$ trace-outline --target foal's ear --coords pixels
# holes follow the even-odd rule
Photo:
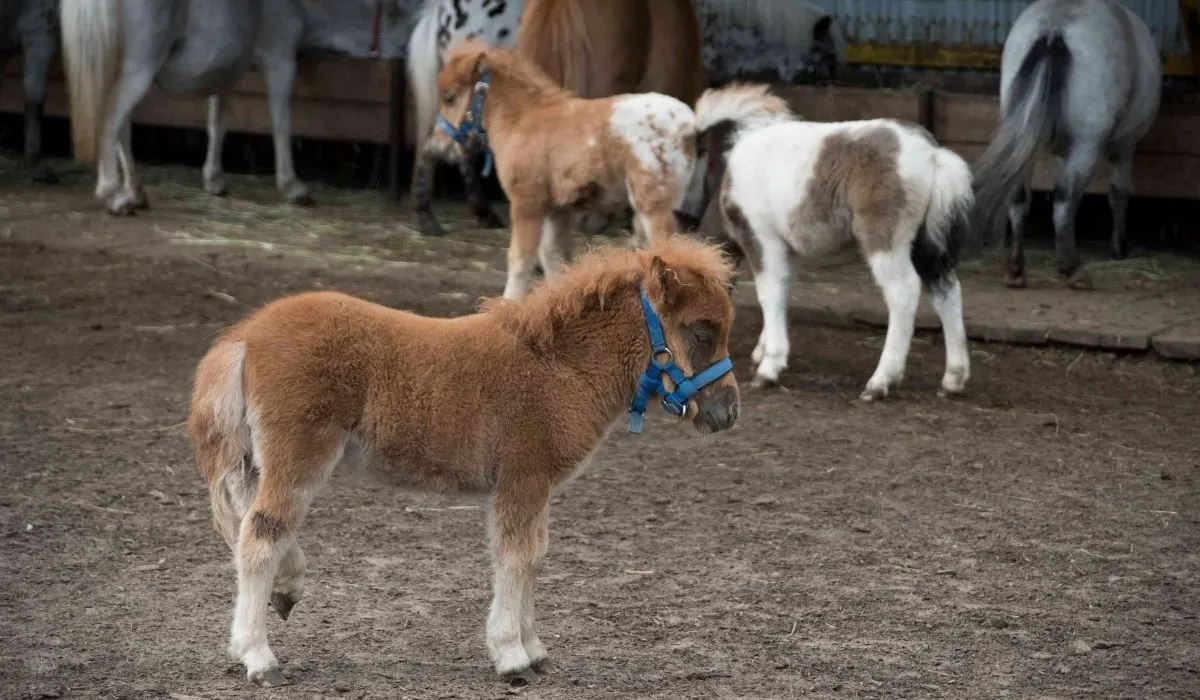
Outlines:
[[[812,35],[814,40],[819,41],[829,38],[830,36],[832,24],[832,15],[823,15],[813,25]]]
[[[678,295],[681,290],[682,284],[677,272],[668,268],[660,257],[656,255],[651,262],[651,276],[661,291],[664,304],[668,307],[674,307],[677,301]]]
[[[484,72],[490,68],[490,62],[486,52],[481,51],[476,59],[472,74],[473,79],[478,80]]]

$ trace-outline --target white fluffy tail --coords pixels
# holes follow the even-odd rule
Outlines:
[[[98,157],[100,136],[105,126],[109,95],[119,75],[122,49],[121,0],[62,0],[60,8],[63,59],[69,95],[74,153],[76,159],[85,163],[94,163]]]
[[[413,141],[418,151],[422,150],[430,136],[438,110],[437,78],[440,68],[437,40],[438,31],[437,18],[440,0],[426,0],[409,39],[406,66],[409,89],[414,100],[413,113],[415,130]]]
[[[969,215],[974,205],[973,175],[969,164],[955,152],[942,146],[933,151],[933,167],[930,204],[925,219],[925,224],[930,240],[944,250],[948,246],[950,236],[968,234],[971,229],[967,224]],[[969,240],[961,240],[960,243],[967,244]]]
[[[696,120],[695,127],[698,134],[702,134],[722,122],[734,122],[737,132],[749,131],[783,121],[788,121],[796,118],[786,100],[769,92],[771,86],[764,84],[751,84],[735,83],[723,87],[707,89],[697,101],[695,108]]]
[[[252,463],[252,449],[244,384],[245,342],[221,339],[201,361],[196,372],[188,426],[189,436],[196,449],[197,467],[209,486],[214,528],[222,534],[231,548],[236,548],[239,524],[253,501],[257,488],[257,472]]]

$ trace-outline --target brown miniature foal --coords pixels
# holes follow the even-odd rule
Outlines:
[[[243,662],[252,682],[269,685],[286,683],[265,635],[267,602],[285,621],[304,590],[305,558],[295,537],[311,502],[334,467],[351,451],[407,487],[490,495],[489,529],[494,561],[494,597],[487,623],[487,642],[497,673],[526,683],[551,667],[534,627],[534,581],[548,544],[548,507],[551,491],[585,466],[615,422],[628,413],[632,432],[641,432],[641,418],[651,394],[661,395],[665,409],[680,417],[693,416],[694,428],[707,434],[732,427],[739,414],[739,392],[727,351],[734,311],[725,286],[732,269],[719,248],[676,235],[641,250],[608,248],[591,254],[518,302],[492,298],[474,315],[450,319],[423,317],[333,292],[306,293],[275,301],[226,331],[198,364],[188,428],[200,471],[209,485],[214,525],[235,553],[239,589],[228,651]]]
[[[571,216],[582,212],[613,218],[633,207],[635,231],[641,241],[678,232],[674,211],[680,206],[691,181],[696,159],[696,133],[702,116],[674,97],[656,93],[625,94],[588,100],[556,84],[527,58],[511,50],[489,48],[480,41],[468,41],[451,52],[437,80],[441,103],[434,143],[439,149],[475,148],[485,136],[495,161],[498,178],[510,203],[512,230],[505,297],[514,299],[524,293],[531,282],[537,260],[548,277],[569,257]]]

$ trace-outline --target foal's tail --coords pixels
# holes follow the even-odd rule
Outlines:
[[[121,0],[62,0],[60,7],[63,58],[70,102],[72,133],[75,159],[91,164],[97,160],[100,135],[104,129],[109,96],[120,72],[122,47]]]
[[[406,63],[407,79],[414,102],[413,114],[415,125],[414,143],[419,151],[424,148],[433,128],[438,109],[437,77],[441,66],[438,50],[438,28],[437,23],[440,0],[426,0],[409,39]]]
[[[976,230],[971,224],[970,216],[975,200],[970,167],[963,158],[948,148],[936,147],[932,153],[930,198],[925,217],[912,244],[911,259],[921,279],[935,289],[941,288],[950,282],[963,247],[974,247]]]
[[[990,240],[1001,227],[1007,209],[1018,189],[1028,183],[1039,152],[1045,147],[1060,124],[1065,90],[1073,57],[1060,31],[1040,36],[1033,44],[1012,80],[1006,106],[997,131],[987,149],[976,164],[975,175],[976,206],[975,219],[986,240]]]
[[[240,522],[249,508],[257,490],[258,476],[253,460],[244,384],[245,342],[221,338],[200,362],[196,372],[187,432],[196,450],[197,467],[209,486],[214,529],[222,534],[231,548],[236,548]]]

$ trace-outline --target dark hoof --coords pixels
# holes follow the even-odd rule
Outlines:
[[[428,237],[442,237],[446,235],[443,228],[431,212],[423,212],[418,214],[418,224],[421,235]]]
[[[510,686],[517,687],[523,687],[533,684],[537,679],[537,675],[532,668],[527,668],[504,674],[504,678]]]
[[[505,224],[501,218],[493,211],[489,208],[484,212],[475,212],[477,223],[480,228],[499,229],[505,228]]]
[[[1076,290],[1087,291],[1094,290],[1094,284],[1090,274],[1086,268],[1081,266],[1072,273],[1065,276],[1065,282],[1069,288]]]
[[[548,657],[532,663],[531,667],[537,674],[546,675],[557,673],[558,668]]]
[[[60,184],[60,179],[56,173],[51,170],[47,167],[43,168],[38,168],[35,172],[32,179],[37,184],[51,185]]]
[[[311,194],[305,193],[298,196],[288,198],[287,201],[290,205],[301,207],[312,207],[316,205],[316,200]]]
[[[750,385],[752,389],[766,390],[775,389],[780,387],[778,380],[756,375],[751,381]]]
[[[279,668],[273,668],[251,674],[250,679],[254,685],[262,687],[280,687],[289,685],[289,681],[284,676]]]
[[[1110,248],[1110,258],[1113,260],[1124,260],[1128,255],[1128,251],[1126,246],[1122,245],[1122,246]]]
[[[297,601],[291,597],[283,593],[276,592],[271,595],[271,605],[283,621],[287,621],[290,613]]]
[[[1024,272],[1014,276],[1011,274],[1006,272],[1004,279],[1005,286],[1011,288],[1023,288],[1027,287],[1027,278]]]

